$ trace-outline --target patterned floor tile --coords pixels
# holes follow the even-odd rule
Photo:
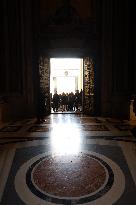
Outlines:
[[[123,124],[125,125],[122,124],[120,125],[114,125],[118,130],[123,131],[127,131],[132,129],[132,126],[128,124]]]
[[[33,126],[28,129],[27,131],[30,132],[48,132],[49,130],[50,129],[46,126],[38,125],[37,126]]]
[[[109,131],[108,127],[104,125],[86,125],[86,123],[83,127],[83,130],[88,131]]]
[[[7,165],[10,161],[11,166],[8,172],[3,171],[1,158],[0,154],[0,180],[5,178],[5,173],[7,177],[2,189],[0,184],[0,205],[7,205],[11,204],[22,205],[26,204],[29,205],[53,205],[57,204],[72,205],[72,204],[105,205],[129,205],[127,204],[136,205],[136,199],[135,195],[136,191],[135,161],[135,147],[132,149],[131,145],[135,145],[136,140],[129,130],[131,123],[123,122],[119,120],[110,122],[102,118],[72,115],[55,114],[45,118],[45,122],[41,124],[35,124],[36,119],[31,119],[14,122],[10,125],[6,126],[3,124],[0,130],[0,144],[2,148],[6,146],[8,150],[14,148],[14,156],[11,163],[10,158],[7,158]],[[17,132],[21,128],[21,132]]]
[[[115,146],[95,145],[97,144],[88,146],[76,154],[72,155],[62,154],[61,155],[49,150],[48,147],[42,146],[23,148],[17,150],[14,159],[9,175],[2,200],[2,205],[9,205],[10,203],[19,205],[28,204],[38,205],[40,200],[42,200],[44,204],[73,204],[93,204],[94,201],[96,205],[105,204],[106,200],[106,205],[110,205],[114,204],[119,205],[129,205],[127,204],[136,205],[136,200],[135,195],[136,189],[135,185],[123,154],[120,148]]]
[[[110,123],[119,123],[123,124],[125,121],[124,120],[111,118],[107,118],[106,121]]]
[[[0,131],[1,132],[17,132],[23,127],[21,126],[16,126],[12,125],[14,126],[6,126],[1,128]]]
[[[82,118],[81,120],[80,118],[80,123],[101,123],[101,120],[100,120],[96,118]]]

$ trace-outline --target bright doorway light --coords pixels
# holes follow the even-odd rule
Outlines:
[[[58,77],[57,80],[57,89],[59,93],[64,93],[62,92],[68,93],[73,92],[74,94],[75,90],[75,77],[71,76],[69,77],[65,77],[61,76],[63,77]]]
[[[81,90],[83,86],[83,81],[82,83],[83,76],[82,70],[83,72],[83,59],[79,58],[51,58],[50,61],[50,68],[51,66],[50,73],[50,91],[52,94],[56,91],[60,94],[63,92],[68,93],[73,92],[74,94],[76,90]]]

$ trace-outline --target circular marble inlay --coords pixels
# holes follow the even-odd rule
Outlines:
[[[93,157],[84,153],[85,154],[81,154],[73,156],[49,156],[43,159],[33,168],[32,175],[31,174],[33,181],[34,186],[40,190],[41,191],[55,196],[62,197],[79,197],[90,194],[97,191],[98,190],[103,186],[106,180],[106,170],[102,163]]]
[[[125,178],[123,173],[119,166],[113,161],[105,156],[101,154],[90,151],[83,151],[76,155],[59,155],[51,152],[47,152],[38,155],[25,162],[19,169],[16,175],[15,180],[15,189],[19,196],[25,204],[32,205],[30,204],[36,205],[42,203],[43,205],[50,204],[84,204],[88,203],[91,205],[95,204],[100,205],[102,204],[107,205],[111,205],[115,203],[121,196],[124,191],[125,185]]]

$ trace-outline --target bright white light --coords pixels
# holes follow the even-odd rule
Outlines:
[[[63,92],[67,93],[72,92],[74,93],[75,91],[75,77],[58,77],[57,80],[57,89],[58,93],[62,93]]]
[[[50,73],[50,92],[53,93],[56,89],[59,95],[60,94],[63,92],[67,93],[71,92],[75,93],[75,90],[79,89],[80,91],[82,88],[82,59],[78,58],[51,58],[50,61],[50,68],[51,66]]]
[[[51,71],[63,69],[61,70],[67,70],[71,69],[75,70],[79,70],[81,65],[81,59],[79,58],[52,58],[50,59],[51,67]]]
[[[64,154],[78,154],[81,149],[80,148],[81,142],[81,138],[79,129],[75,126],[77,125],[66,124],[68,125],[57,124],[57,125],[53,127],[53,130],[51,134],[51,144],[52,150],[56,153],[61,155]],[[67,133],[66,130],[69,130]]]

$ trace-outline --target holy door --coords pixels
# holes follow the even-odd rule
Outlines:
[[[94,65],[93,61],[91,57],[84,57],[83,60],[83,113],[89,115],[94,115]]]
[[[50,58],[44,57],[46,56],[41,56],[39,60],[39,76],[40,92],[41,97],[43,100],[45,105],[45,109],[44,111],[45,115],[46,115],[50,114],[51,110],[50,101]]]
[[[84,57],[83,60],[83,113],[89,115],[94,115],[94,65],[93,61],[91,57]],[[41,56],[39,60],[39,75],[40,91],[43,99],[45,99],[45,114],[47,115],[51,113],[51,105],[50,86],[50,58],[49,58],[42,56]]]

